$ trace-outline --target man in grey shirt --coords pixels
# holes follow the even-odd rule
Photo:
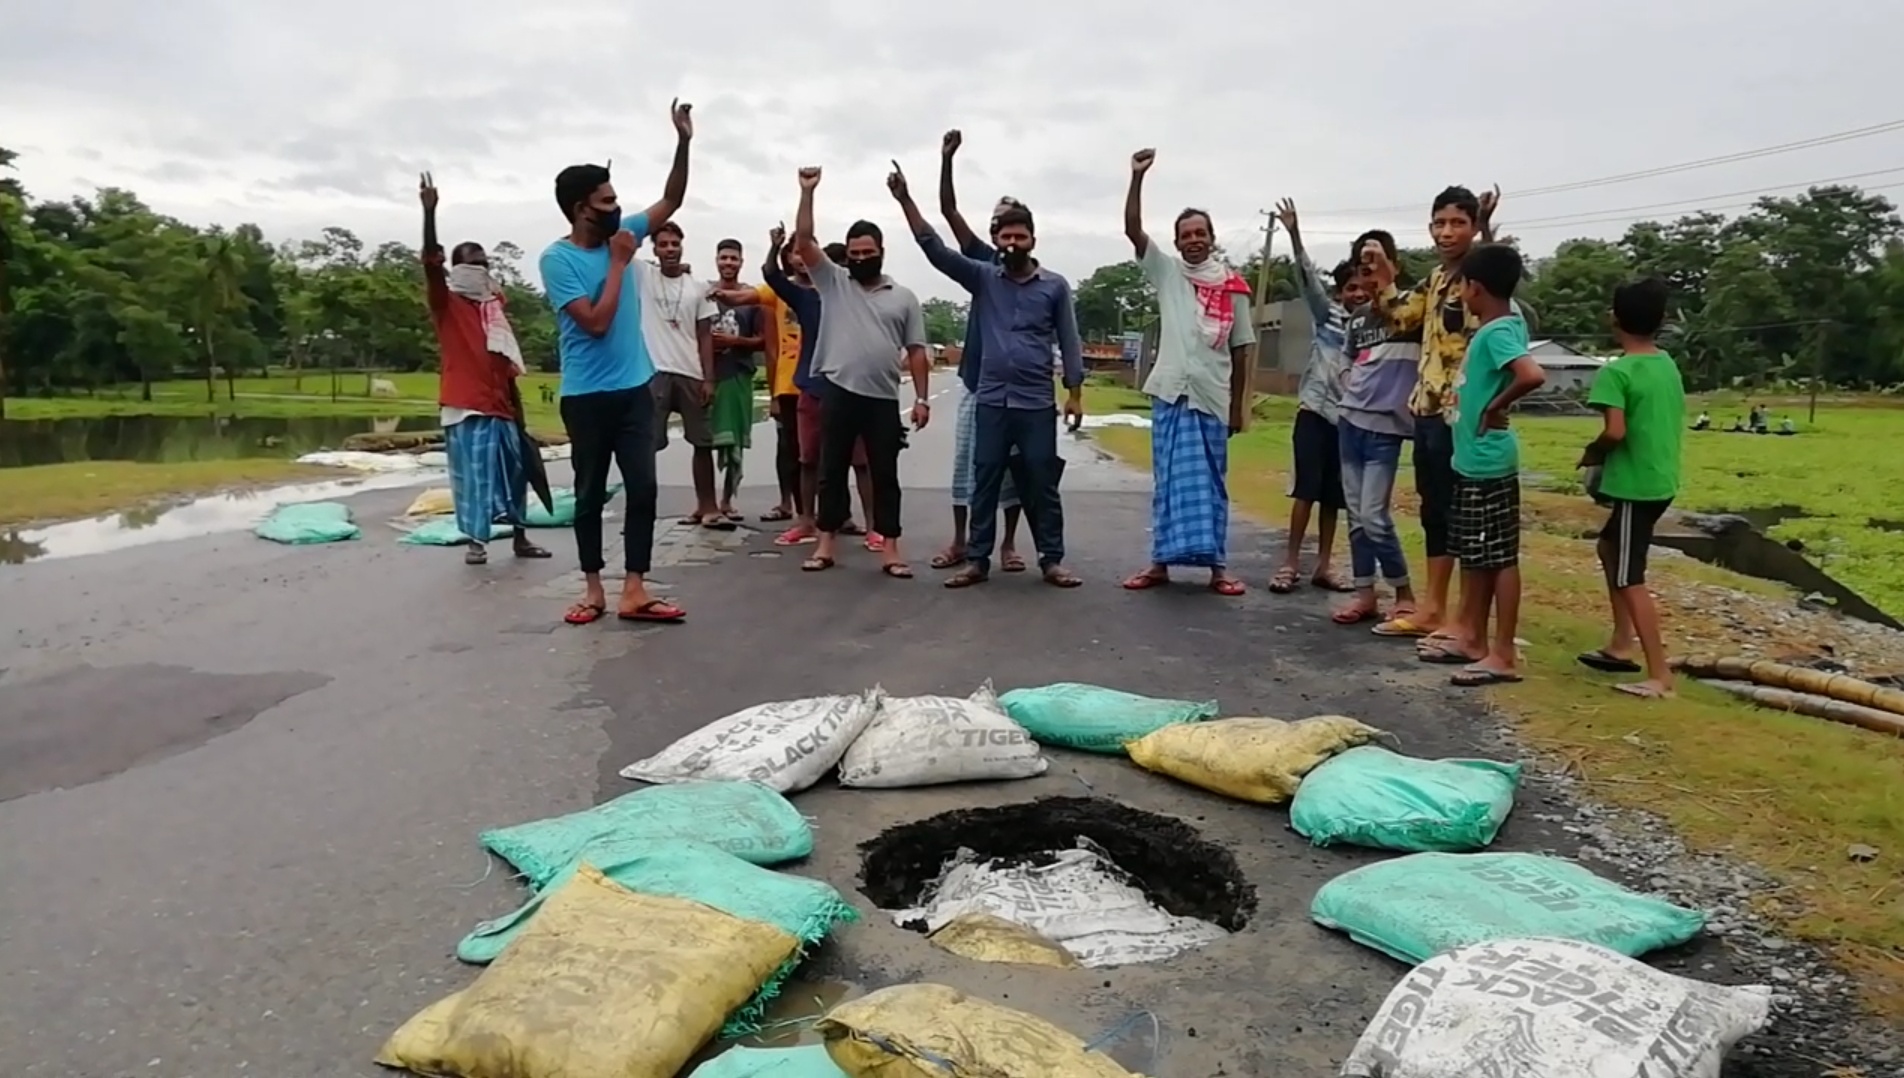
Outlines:
[[[905,434],[898,410],[902,352],[915,389],[909,418],[917,430],[929,422],[928,388],[929,364],[921,305],[915,294],[883,274],[883,238],[877,225],[862,219],[848,228],[844,268],[827,259],[814,234],[813,195],[822,175],[818,166],[799,171],[801,192],[793,242],[819,295],[821,316],[811,369],[821,397],[821,444],[816,523],[820,533],[815,552],[801,567],[807,571],[823,571],[834,566],[837,533],[850,517],[847,476],[856,441],[864,440],[873,491],[873,531],[885,539],[881,571],[891,578],[911,578],[913,573],[900,554],[901,494],[897,465]]]

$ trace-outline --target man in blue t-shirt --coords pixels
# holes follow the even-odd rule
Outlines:
[[[640,303],[631,263],[641,241],[678,211],[686,195],[692,125],[690,105],[676,100],[670,108],[678,142],[664,193],[655,204],[625,220],[607,168],[590,164],[570,166],[555,177],[555,199],[571,226],[568,234],[549,245],[538,260],[544,289],[556,313],[561,379],[561,416],[570,439],[576,494],[575,533],[586,593],[564,616],[568,624],[590,624],[606,614],[607,601],[602,582],[602,517],[611,462],[619,467],[628,501],[624,534],[625,578],[616,614],[623,620],[675,623],[686,618],[682,608],[648,594],[643,577],[650,570],[657,490],[655,414],[649,384],[655,372],[643,338]]]

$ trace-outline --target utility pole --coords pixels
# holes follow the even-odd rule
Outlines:
[[[1276,215],[1272,211],[1259,210],[1259,214],[1266,219],[1264,230],[1265,235],[1256,284],[1256,303],[1259,308],[1268,302],[1269,280],[1269,266],[1274,237],[1278,222]]]
[[[1829,323],[1821,320],[1815,329],[1813,364],[1809,397],[1808,426],[1815,425],[1818,388],[1823,375],[1826,332]]]

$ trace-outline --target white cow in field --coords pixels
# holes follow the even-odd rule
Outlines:
[[[370,393],[373,397],[388,398],[394,398],[399,395],[397,388],[391,380],[380,378],[376,378],[371,381]]]

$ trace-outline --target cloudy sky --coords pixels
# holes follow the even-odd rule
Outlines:
[[[687,5],[415,0],[168,0],[0,0],[0,143],[20,152],[19,175],[36,196],[64,197],[107,184],[132,188],[159,210],[197,223],[255,221],[280,240],[341,224],[372,242],[416,236],[415,173],[431,168],[443,193],[445,238],[512,239],[533,254],[564,228],[552,200],[552,177],[564,164],[611,159],[626,204],[658,195],[673,142],[665,109],[675,94],[694,103],[699,134],[683,223],[696,267],[712,271],[714,241],[738,235],[755,255],[774,221],[792,216],[799,165],[822,164],[821,232],[835,234],[861,215],[888,227],[891,271],[929,296],[954,293],[906,241],[882,180],[895,156],[929,197],[943,130],[962,127],[961,195],[975,219],[1002,192],[1027,200],[1038,214],[1045,262],[1075,279],[1129,254],[1118,223],[1130,152],[1155,145],[1148,214],[1156,231],[1187,203],[1212,209],[1224,244],[1239,253],[1261,244],[1259,211],[1284,194],[1299,200],[1313,250],[1340,258],[1356,230],[1379,225],[1424,243],[1428,199],[1446,183],[1504,186],[1501,223],[1537,252],[1573,235],[1617,235],[1629,219],[1746,202],[1760,190],[1877,171],[1858,182],[1904,195],[1904,130],[1643,180],[1516,198],[1516,193],[1852,130],[1904,117],[1894,78],[1904,5],[1864,0],[1821,6],[1778,0],[1534,0],[1460,8],[1386,0],[1356,4],[1133,0],[959,0],[949,3],[818,0]]]

